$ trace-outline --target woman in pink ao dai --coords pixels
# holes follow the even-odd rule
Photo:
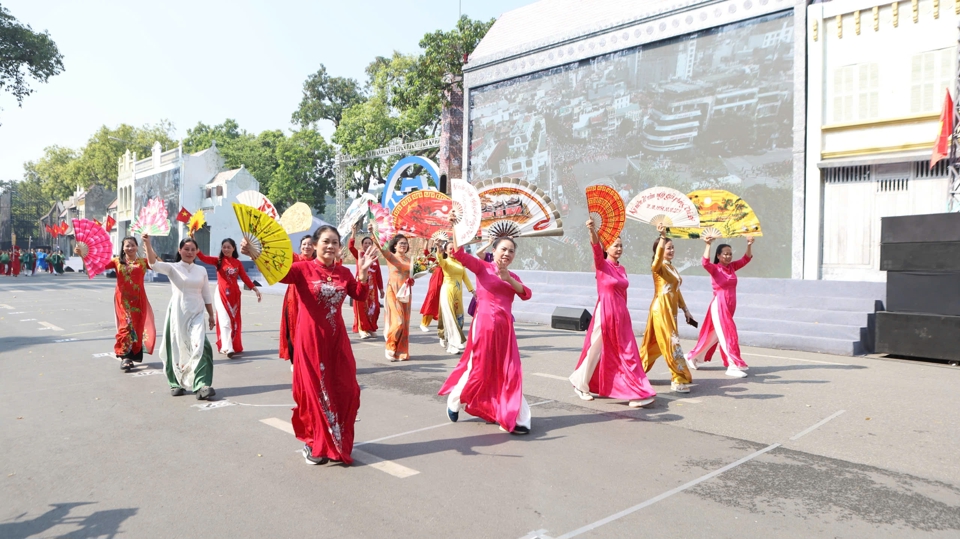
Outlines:
[[[756,238],[747,236],[747,246],[744,256],[737,261],[733,261],[732,246],[725,244],[718,245],[714,262],[710,263],[709,257],[711,244],[716,238],[705,235],[704,240],[706,244],[702,264],[711,277],[714,294],[699,334],[698,342],[685,358],[690,369],[697,370],[699,360],[709,362],[718,345],[727,376],[741,378],[746,376],[747,365],[742,358],[739,346],[737,329],[733,319],[737,306],[736,289],[738,280],[736,272],[752,261],[752,244]]]
[[[584,400],[593,400],[593,393],[603,397],[629,400],[630,407],[640,407],[653,403],[656,394],[643,369],[629,311],[627,307],[627,290],[629,282],[625,268],[618,262],[624,250],[619,237],[604,249],[594,228],[594,223],[591,218],[586,224],[590,234],[596,273],[598,299],[577,367],[569,378],[577,395]]]

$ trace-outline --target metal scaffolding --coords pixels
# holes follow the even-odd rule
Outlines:
[[[337,153],[335,157],[336,181],[336,214],[338,222],[342,219],[347,206],[346,202],[347,166],[360,161],[391,156],[394,155],[415,152],[440,146],[440,136],[435,138],[427,139],[406,143],[398,144],[372,150],[361,156],[353,156],[341,153]]]

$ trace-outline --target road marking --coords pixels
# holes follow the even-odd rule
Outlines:
[[[16,312],[8,313],[12,315],[13,314],[22,314],[27,313],[24,311],[18,311]]]
[[[265,419],[261,419],[260,422],[278,429],[287,433],[291,435],[295,435],[294,429],[290,423],[276,418],[269,418]]]
[[[43,326],[44,326],[45,329],[57,331],[63,331],[63,328],[61,328],[50,323],[42,321],[38,323]]]
[[[531,373],[535,376],[565,381],[569,381],[570,380],[566,377],[560,376],[544,373]]]
[[[97,358],[102,357],[113,356],[116,354],[110,353],[95,353],[97,354],[92,354],[92,357]]]
[[[35,321],[37,320],[35,319],[24,319],[20,320],[20,322]]]
[[[64,334],[64,336],[72,336],[88,334],[93,333],[106,332],[108,331],[112,332],[114,330],[105,328],[104,329],[92,330],[88,331],[78,332],[68,334]]]
[[[673,495],[688,489],[745,463],[780,446],[780,443],[774,443],[743,458],[664,493],[615,514],[582,527],[573,531],[557,537],[556,539],[569,539],[595,529],[654,504]]]
[[[814,425],[790,438],[791,442],[792,441],[796,440],[825,424],[833,419],[837,417],[845,412],[845,410],[840,410],[824,419]]]
[[[399,478],[404,478],[419,474],[419,471],[403,466],[391,461],[382,459],[373,455],[357,449],[354,449],[351,454],[354,459],[366,465]]]
[[[770,355],[747,353],[741,353],[741,355],[746,356],[780,359],[796,361],[831,365],[846,366],[850,366],[849,364],[833,362],[805,359],[774,355]]]
[[[411,469],[388,460],[385,460],[360,450],[354,449],[351,455],[354,459],[366,465],[399,478],[404,478],[419,474],[419,471]],[[275,418],[269,418],[265,419],[261,419],[260,422],[278,429],[294,436],[294,431],[292,425],[288,422]],[[354,444],[354,447],[364,444]]]
[[[556,402],[553,400],[544,400],[532,404],[528,404],[529,407],[539,406],[540,405],[552,402]]]
[[[11,310],[15,308],[11,306],[6,304],[0,304],[0,308],[9,309]]]
[[[140,377],[160,374],[164,372],[160,370],[153,369],[153,370],[140,371],[132,374],[131,377]]]
[[[203,404],[197,404],[191,406],[196,407],[200,410],[198,411],[203,411],[236,405],[237,404],[225,399],[224,400],[208,402]]]
[[[59,343],[66,342],[77,341],[77,339],[73,338],[68,338],[66,339],[61,339],[55,340],[52,342]]]
[[[712,478],[743,464],[781,446],[781,443],[774,443],[764,448],[710,473],[706,474],[687,483],[615,514],[557,537],[556,539],[568,539],[593,530],[658,502],[671,496]],[[796,440],[843,413],[845,410],[841,410],[793,436],[789,440]]]
[[[447,426],[453,424],[452,422],[448,421],[444,423],[396,434],[354,444],[355,447],[378,442],[394,438],[408,435],[438,428]]]
[[[683,403],[698,404],[702,404],[702,401],[700,399],[685,397],[681,397],[669,394],[657,394],[655,398],[673,401]]]

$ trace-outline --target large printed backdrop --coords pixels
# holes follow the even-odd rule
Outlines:
[[[763,17],[671,40],[630,49],[472,90],[470,94],[470,148],[468,178],[473,182],[500,176],[522,177],[548,193],[556,202],[564,220],[565,238],[522,239],[518,251],[519,268],[558,271],[592,271],[587,232],[583,225],[588,216],[583,188],[600,182],[616,188],[627,201],[644,188],[661,184],[685,193],[698,189],[721,188],[738,194],[752,206],[762,223],[764,235],[757,243],[758,256],[743,275],[790,278],[792,225],[793,19],[789,13]],[[631,273],[648,273],[656,231],[631,222],[624,229],[625,254],[623,260]],[[677,241],[676,265],[687,274],[705,274],[699,266],[704,244],[698,240]],[[744,240],[732,240],[737,257],[744,250]]]

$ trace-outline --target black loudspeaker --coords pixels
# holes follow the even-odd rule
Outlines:
[[[891,272],[913,271],[948,272],[960,270],[960,241],[955,242],[928,242],[906,243],[881,243],[880,270]]]
[[[447,189],[448,179],[446,174],[441,174],[440,176],[438,188],[439,192],[446,194],[450,194]]]
[[[589,327],[592,317],[587,310],[580,308],[576,308],[556,307],[552,315],[551,322],[551,328],[578,331],[584,331]]]
[[[937,273],[933,272],[887,272],[887,287],[886,310],[891,312],[914,313],[922,313],[953,316],[960,316],[960,270],[952,272]]]
[[[905,313],[881,312],[876,313],[877,330],[876,353],[956,361],[960,359],[960,316],[947,316]]]
[[[882,217],[881,222],[881,243],[910,243],[933,242],[960,242],[960,213],[935,214],[889,217]]]

